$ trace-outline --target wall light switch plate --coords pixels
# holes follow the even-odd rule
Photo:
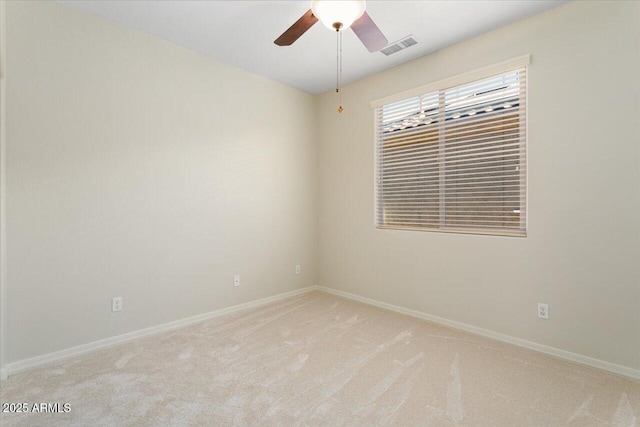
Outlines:
[[[300,265],[296,265],[295,268],[295,274],[299,275],[301,272],[301,267]]]
[[[234,275],[234,287],[236,287],[240,286],[240,275]]]

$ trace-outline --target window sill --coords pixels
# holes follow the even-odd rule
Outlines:
[[[527,237],[526,231],[519,230],[483,229],[477,229],[467,228],[463,229],[455,228],[425,228],[421,227],[399,226],[376,225],[376,229],[387,230],[409,231],[432,232],[436,232],[460,234],[483,235],[502,237]]]

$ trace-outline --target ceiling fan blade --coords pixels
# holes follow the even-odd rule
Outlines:
[[[292,44],[319,20],[313,14],[310,8],[305,14],[288,29],[278,38],[273,42],[277,45],[282,46],[288,46]]]
[[[365,11],[362,16],[351,25],[351,27],[354,32],[370,52],[376,52],[380,50],[388,44],[388,40],[373,21],[366,11]]]

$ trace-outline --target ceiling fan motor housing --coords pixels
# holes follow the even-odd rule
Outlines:
[[[341,31],[350,27],[352,23],[362,16],[366,9],[366,4],[364,0],[351,0],[343,1],[321,0],[312,0],[311,7],[313,13],[327,28],[338,31]]]

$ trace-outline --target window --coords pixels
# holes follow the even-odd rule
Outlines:
[[[462,76],[456,78],[459,84],[428,88],[416,95],[376,105],[376,208],[375,221],[378,228],[405,229],[519,236],[526,236],[526,66],[521,66],[480,79],[460,81]]]

